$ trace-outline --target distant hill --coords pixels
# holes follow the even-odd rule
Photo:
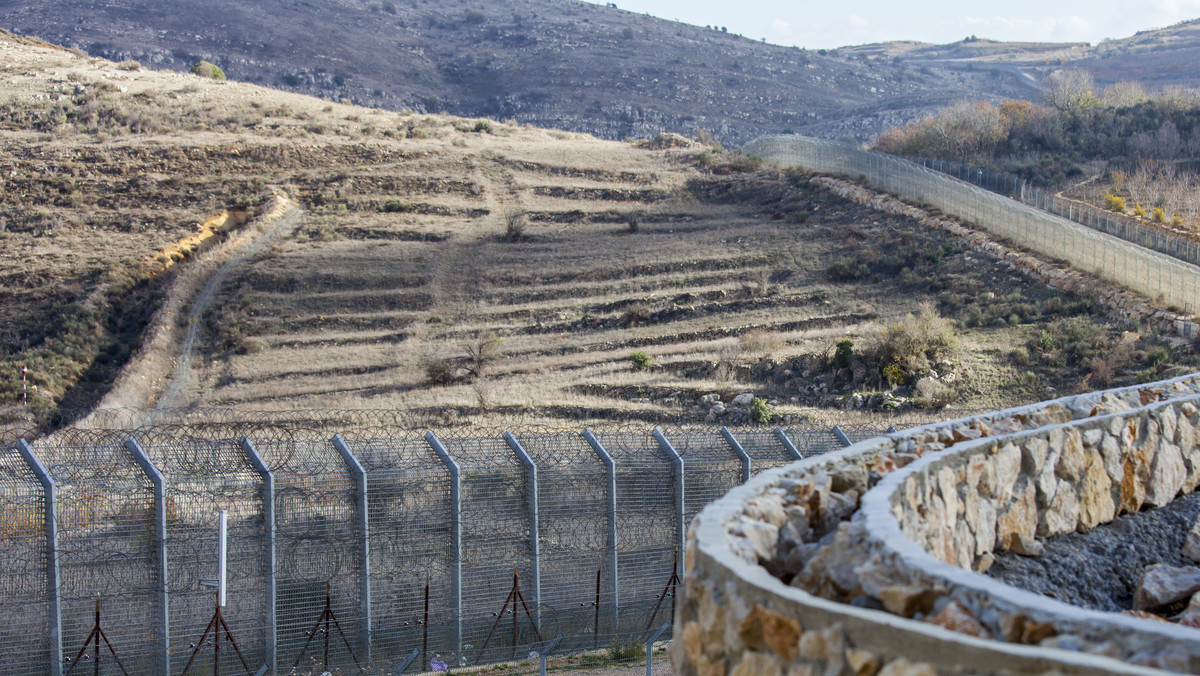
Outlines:
[[[766,133],[795,132],[827,137],[869,138],[955,101],[1036,97],[1036,79],[1052,68],[1079,64],[1095,71],[1100,82],[1134,78],[1157,84],[1200,81],[1193,64],[1200,48],[1195,22],[1096,46],[1012,43],[968,39],[952,45],[891,43],[817,52],[772,45],[712,28],[697,27],[603,6],[567,0],[485,0],[436,2],[355,0],[211,0],[203,3],[169,0],[0,0],[0,26],[118,61],[134,58],[147,67],[183,70],[201,58],[219,64],[231,78],[364,105],[497,118],[591,133],[604,138],[648,137],[665,130],[691,135],[701,129],[734,146]]]

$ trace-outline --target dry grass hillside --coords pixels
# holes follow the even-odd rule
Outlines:
[[[200,257],[177,246],[230,206],[253,212],[273,194],[289,194],[305,213],[252,259],[232,269],[212,308],[198,320],[199,338],[182,402],[249,409],[390,408],[446,423],[511,415],[544,422],[627,419],[744,421],[785,420],[848,406],[888,410],[994,407],[1044,398],[1047,392],[1156,376],[1185,361],[1184,348],[1125,333],[1084,295],[1061,297],[940,233],[850,203],[812,186],[804,174],[762,167],[753,160],[674,137],[628,144],[492,121],[374,111],[246,85],[145,70],[0,38],[0,147],[4,334],[0,355],[4,403],[19,401],[18,367],[29,364],[38,407],[89,404],[105,392],[136,350],[167,291]],[[164,371],[152,392],[165,388],[171,372]],[[758,402],[732,402],[746,392]]]

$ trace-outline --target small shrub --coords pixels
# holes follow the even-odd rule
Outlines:
[[[465,345],[467,359],[466,370],[472,379],[481,379],[487,375],[496,361],[502,356],[500,349],[502,341],[495,333],[485,333],[481,332]]]
[[[916,398],[919,405],[924,408],[943,408],[957,400],[957,392],[934,378],[927,377],[919,380],[916,386]]]
[[[653,366],[653,357],[649,354],[643,351],[635,351],[629,354],[629,360],[633,369],[641,371],[648,370]]]
[[[385,0],[382,4],[382,11],[392,14],[396,14],[397,11],[394,3],[389,0]]]
[[[1118,213],[1124,213],[1126,208],[1126,204],[1124,199],[1111,193],[1107,193],[1104,197],[1104,207],[1108,210]]]
[[[141,64],[135,60],[125,60],[115,65],[118,70],[134,72],[141,70]]]
[[[766,425],[770,424],[774,416],[774,411],[766,400],[760,397],[755,397],[752,401],[749,408],[750,419],[757,424]]]
[[[621,30],[621,34],[624,39],[628,40],[633,38],[634,34],[632,28],[627,27]]]
[[[507,211],[504,217],[505,227],[505,241],[510,242],[517,242],[523,238],[527,224],[526,213],[522,210],[515,209]]]
[[[1022,366],[1028,365],[1031,361],[1031,356],[1029,351],[1026,347],[1020,346],[1010,352],[1010,358],[1014,364]]]
[[[1135,216],[1144,218],[1147,215],[1145,209],[1139,204],[1135,203],[1133,212]]]
[[[627,229],[630,234],[635,234],[639,232],[640,226],[640,222],[642,218],[641,214],[635,211],[627,214],[626,217]]]
[[[844,369],[849,368],[852,360],[854,343],[849,339],[842,339],[835,344],[834,362],[838,368]]]
[[[217,80],[225,80],[226,76],[224,72],[219,66],[207,61],[202,60],[194,63],[190,70],[192,73],[202,77]]]
[[[810,213],[805,210],[788,213],[788,222],[795,224],[802,224],[807,222],[810,217]]]
[[[1152,348],[1146,351],[1144,360],[1146,364],[1152,367],[1156,367],[1169,359],[1169,353],[1166,348],[1161,346]]]
[[[902,385],[905,381],[905,374],[903,369],[899,364],[893,363],[883,367],[881,374],[887,383],[891,385]]]
[[[491,133],[492,130],[490,122],[486,120],[477,121],[472,130],[477,133]]]
[[[426,383],[432,385],[445,385],[454,382],[455,378],[455,369],[446,359],[433,359],[425,362],[423,368],[424,370]]]
[[[465,19],[466,23],[473,25],[478,25],[484,23],[486,20],[486,15],[480,11],[474,10],[466,12]]]
[[[1151,212],[1151,216],[1152,220],[1159,223],[1163,223],[1165,220],[1165,214],[1164,210],[1160,207],[1154,207]]]
[[[1182,227],[1184,223],[1183,217],[1177,214],[1172,217],[1171,222],[1172,227]]]

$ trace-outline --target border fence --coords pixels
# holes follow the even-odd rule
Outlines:
[[[894,193],[908,200],[933,207],[951,216],[978,225],[994,235],[1097,276],[1114,281],[1184,312],[1193,311],[1200,292],[1200,268],[1185,261],[1190,254],[1178,241],[1159,234],[1156,247],[1173,251],[1171,256],[1138,245],[1151,236],[1135,229],[1124,219],[1106,217],[1101,210],[1083,208],[1038,192],[1007,197],[906,159],[860,150],[851,145],[799,136],[772,136],[761,138],[743,148],[747,154],[801,168],[862,180],[877,190]],[[1062,210],[1090,226],[1044,211],[1039,207]],[[1109,233],[1114,231],[1126,235],[1126,240]],[[1036,207],[1024,202],[1036,198]]]
[[[418,433],[358,412],[257,419],[227,412],[172,424],[164,421],[129,429],[68,428],[0,445],[0,674],[111,674],[254,673],[265,664],[278,673],[400,673],[528,658],[559,636],[556,655],[600,650],[629,658],[672,618],[686,525],[702,506],[760,471],[887,432],[888,422],[916,424],[915,417],[844,429],[813,424],[776,428],[669,427],[571,432],[534,429],[486,435],[474,428]],[[230,631],[203,636],[213,616],[218,509],[228,514],[228,601],[220,614]]]
[[[1200,242],[1166,232],[1159,228],[1148,227],[1134,218],[1067,199],[1033,185],[1017,176],[968,164],[921,157],[907,158],[923,166],[1002,195],[1012,198],[1039,209],[1194,265],[1200,265]]]

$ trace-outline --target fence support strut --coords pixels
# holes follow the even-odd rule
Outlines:
[[[530,550],[532,573],[532,593],[535,606],[535,623],[539,632],[542,624],[541,617],[541,584],[539,510],[538,499],[539,492],[537,465],[527,453],[514,435],[506,430],[503,437],[527,471],[528,489],[528,507],[530,530]]]
[[[451,510],[451,555],[452,559],[451,576],[451,607],[453,626],[452,643],[455,654],[462,654],[463,622],[462,591],[462,527],[461,476],[460,467],[434,433],[430,430],[426,432],[424,439],[447,468],[451,482],[450,490]]]
[[[18,452],[42,485],[44,496],[44,525],[46,553],[46,572],[51,660],[51,676],[62,676],[63,660],[63,647],[59,559],[58,554],[57,507],[55,483],[47,470],[33,452],[26,440],[20,439],[18,443]]]
[[[606,483],[608,534],[608,547],[609,551],[608,562],[609,576],[611,583],[612,600],[610,614],[610,627],[612,632],[616,633],[618,629],[619,607],[620,603],[618,573],[617,501],[617,496],[615,470],[615,463],[613,459],[590,429],[585,429],[581,434],[604,464],[606,469]]]
[[[240,444],[249,461],[262,478],[263,484],[262,504],[265,536],[264,563],[266,580],[265,599],[265,663],[273,668],[277,665],[277,630],[276,607],[277,586],[276,577],[276,550],[275,495],[274,476],[250,440],[243,435]]]
[[[751,458],[744,448],[732,433],[727,427],[722,427],[720,433],[732,450],[740,459],[742,463],[742,482],[744,483],[750,480],[752,473],[752,463]]]
[[[158,602],[159,608],[158,667],[159,673],[170,674],[169,585],[166,540],[166,507],[165,484],[163,477],[137,442],[132,438],[127,438],[125,445],[135,461],[150,480],[153,488],[155,511],[155,538],[158,555]]]
[[[364,630],[361,649],[364,656],[364,663],[368,665],[372,664],[371,648],[372,636],[371,582],[370,569],[368,482],[366,471],[339,434],[332,438],[332,443],[355,478],[356,488],[356,507],[359,513],[358,523],[362,566],[360,577],[360,609]]]

